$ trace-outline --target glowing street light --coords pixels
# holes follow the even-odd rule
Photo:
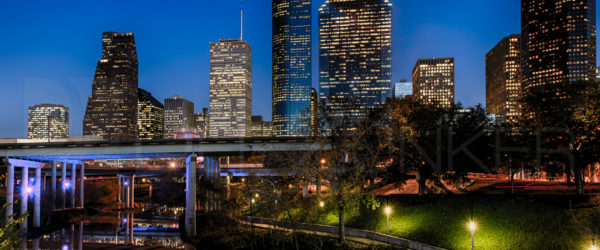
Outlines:
[[[29,195],[33,192],[33,188],[31,187],[26,187],[26,191],[25,189],[27,195]]]
[[[256,200],[253,198],[251,200],[252,205],[253,204],[254,204]]]
[[[68,248],[69,248],[67,244],[63,244],[61,249],[64,250],[68,250]]]
[[[64,189],[69,189],[70,187],[70,182],[65,182]]]
[[[259,194],[257,192],[255,195],[255,198],[259,198]]]
[[[320,201],[319,204],[319,205],[322,209],[324,206],[324,201]]]
[[[320,164],[324,165],[325,163],[326,165],[326,160],[327,159],[323,158],[320,160]]]
[[[169,166],[172,168],[175,168],[176,165],[175,162],[171,162]]]
[[[391,208],[390,206],[386,206],[384,210],[385,214],[386,214],[387,226],[387,232],[389,235],[389,217],[392,211],[391,212]]]
[[[474,250],[474,232],[476,229],[476,223],[474,221],[470,221],[468,225],[469,232],[470,230],[471,232],[471,249]]]
[[[128,184],[128,182],[126,181],[122,184],[125,186],[129,185]]]

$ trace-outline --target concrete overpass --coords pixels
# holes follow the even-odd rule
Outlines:
[[[75,192],[77,177],[77,172],[79,168],[80,207],[83,208],[84,200],[83,193],[85,174],[85,161],[111,159],[160,158],[186,158],[186,209],[185,220],[186,230],[190,236],[196,234],[196,187],[198,172],[198,157],[203,157],[203,176],[209,180],[218,178],[222,175],[221,170],[221,164],[218,157],[245,154],[275,152],[306,151],[316,151],[329,149],[326,145],[321,145],[307,138],[292,138],[252,138],[167,140],[142,142],[133,141],[123,142],[97,141],[76,141],[17,143],[0,143],[0,157],[6,157],[5,163],[8,167],[7,184],[7,202],[6,217],[8,222],[13,216],[14,188],[14,179],[15,167],[22,167],[21,187],[21,200],[27,200],[30,195],[28,181],[29,169],[35,169],[35,182],[33,187],[34,211],[34,226],[40,227],[40,173],[43,168],[51,168],[52,207],[55,208],[57,180],[57,168],[60,162],[62,172],[60,181],[63,197],[62,205],[63,209],[68,206],[65,202],[66,192],[71,185],[71,207],[75,208]],[[119,201],[124,198],[127,208],[133,208],[133,201],[134,185],[127,185],[135,181],[135,176],[119,175],[120,190]],[[224,176],[245,176],[253,173],[252,171],[236,170],[229,170]],[[27,210],[27,202],[21,202],[21,215]],[[67,180],[67,169],[71,164],[70,180]],[[265,175],[276,175],[275,170],[271,170]],[[25,222],[24,229],[28,228]],[[113,168],[106,171],[114,171]]]

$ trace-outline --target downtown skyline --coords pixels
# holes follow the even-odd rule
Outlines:
[[[3,116],[14,122],[1,125],[0,137],[23,137],[26,118],[22,113],[28,106],[39,103],[59,103],[71,108],[71,135],[81,135],[80,122],[92,81],[94,64],[98,57],[99,39],[101,32],[111,30],[118,32],[133,32],[136,36],[140,68],[139,87],[149,90],[160,100],[173,95],[181,95],[196,104],[196,113],[202,107],[208,107],[208,42],[220,38],[236,37],[239,30],[239,1],[228,1],[213,6],[217,14],[225,16],[217,29],[192,23],[178,26],[172,24],[180,19],[192,19],[196,22],[202,22],[202,17],[183,17],[171,22],[167,16],[159,18],[164,24],[149,28],[152,24],[143,22],[148,16],[137,14],[138,21],[133,16],[118,20],[95,20],[89,24],[84,21],[78,26],[94,26],[79,33],[70,33],[66,39],[62,33],[47,36],[48,42],[27,48],[20,48],[16,39],[0,42],[6,50],[0,51],[0,65],[5,65],[0,71],[0,86],[8,91],[2,93]],[[404,78],[410,78],[410,72],[418,58],[439,57],[456,57],[456,101],[470,106],[479,103],[485,103],[485,55],[502,37],[520,31],[520,1],[500,1],[483,4],[467,1],[451,6],[441,2],[434,7],[420,13],[413,13],[420,6],[416,3],[393,1],[393,46],[392,83]],[[244,1],[245,21],[244,38],[253,48],[253,115],[263,115],[266,121],[271,119],[271,1]],[[35,21],[15,25],[22,28],[18,33],[33,34],[38,30],[31,26]],[[318,55],[317,31],[313,17],[313,62]],[[491,22],[494,18],[489,12],[498,10],[495,15],[509,19],[504,22]],[[320,6],[323,1],[313,1],[313,16]],[[313,74],[312,86],[318,89],[318,76]],[[63,10],[67,12],[86,8],[81,5]],[[461,16],[461,12],[469,9],[479,11]],[[57,36],[66,40],[64,44],[56,45]],[[72,39],[78,41],[78,46],[66,46]],[[156,4],[149,7],[136,6],[143,9],[157,9]],[[50,72],[43,67],[53,65],[56,69]],[[55,88],[56,95],[43,95]],[[74,24],[59,27],[68,31]],[[317,71],[318,63],[313,63],[313,73]],[[117,11],[116,16],[122,16],[125,11]],[[26,71],[25,65],[31,66],[31,71]],[[124,10],[135,6],[125,5]],[[179,5],[170,8],[183,8]],[[107,1],[104,5],[114,4]],[[464,22],[475,22],[468,25]],[[198,27],[185,29],[195,25]]]

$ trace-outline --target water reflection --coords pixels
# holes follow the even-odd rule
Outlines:
[[[181,240],[178,225],[178,221],[176,217],[154,217],[150,219],[135,218],[133,213],[124,213],[118,212],[113,214],[102,214],[90,217],[84,221],[74,224],[50,234],[44,235],[40,238],[23,241],[23,249],[61,249],[65,250],[93,248],[110,245],[147,246],[153,246],[167,248],[174,248],[183,249],[183,244]]]

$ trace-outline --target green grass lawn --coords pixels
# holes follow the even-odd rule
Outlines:
[[[386,217],[384,213],[384,207],[388,204],[393,209],[390,218],[390,234],[397,236],[451,249],[470,249],[471,239],[467,225],[471,218],[476,222],[477,228],[475,232],[475,249],[589,249],[591,245],[591,238],[577,230],[578,228],[572,221],[571,211],[567,209],[545,201],[535,200],[526,196],[517,197],[507,196],[458,195],[420,198],[412,196],[401,196],[388,199],[382,199],[382,206],[374,211],[363,211],[356,209],[347,212],[346,227],[361,228],[386,233]],[[319,222],[332,225],[337,225],[338,221],[335,211],[329,211],[320,217]]]

